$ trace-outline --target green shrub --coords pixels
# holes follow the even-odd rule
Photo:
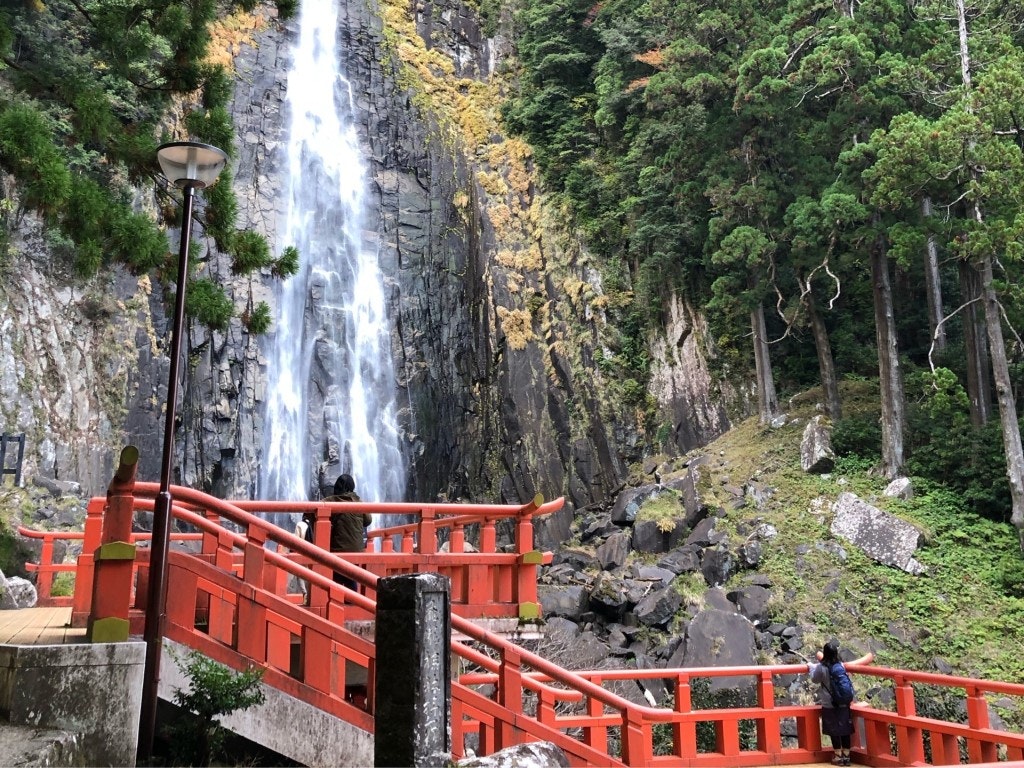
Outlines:
[[[176,705],[196,716],[198,723],[179,723],[173,742],[182,765],[209,765],[211,758],[215,756],[224,737],[224,731],[216,718],[263,703],[266,698],[261,686],[263,669],[251,668],[243,672],[237,672],[205,656],[197,651],[192,650],[183,658],[174,659],[189,680],[189,690],[175,689],[174,700]]]
[[[881,454],[881,428],[876,414],[870,415],[857,415],[841,419],[835,423],[832,435],[832,445],[837,456],[857,456],[865,458],[877,459]]]
[[[186,294],[186,314],[208,327],[215,330],[222,330],[226,329],[234,312],[234,306],[221,287],[209,278],[201,278],[194,281],[188,286]]]
[[[237,232],[233,240],[231,252],[232,258],[232,273],[237,274],[248,274],[268,266],[271,262],[271,255],[269,246],[265,238],[257,232],[250,230]]]
[[[243,322],[251,334],[261,335],[267,333],[270,328],[272,320],[270,306],[265,302],[260,302],[254,309],[243,318]]]
[[[274,276],[280,278],[285,278],[293,275],[297,273],[299,268],[299,254],[298,249],[293,246],[289,246],[284,248],[280,256],[275,261],[271,270]]]

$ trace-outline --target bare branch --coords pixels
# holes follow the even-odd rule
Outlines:
[[[934,375],[936,368],[932,359],[935,347],[935,342],[944,323],[954,317],[960,312],[972,304],[980,302],[982,298],[978,297],[965,303],[943,318],[937,323],[932,335],[932,340],[928,354],[929,368]]]

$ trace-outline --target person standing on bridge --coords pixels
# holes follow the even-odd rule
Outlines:
[[[351,514],[335,512],[330,515],[331,528],[330,552],[356,552],[365,550],[365,529],[373,522],[369,513]],[[329,502],[357,502],[361,499],[355,492],[354,478],[347,474],[342,474],[336,479],[332,495],[323,500]],[[356,581],[335,572],[334,577],[335,582],[356,590]]]
[[[809,674],[811,681],[818,684],[817,700],[821,707],[821,720],[823,732],[829,736],[836,754],[832,761],[834,765],[847,766],[851,764],[850,753],[853,728],[852,714],[850,708],[854,695],[853,686],[839,657],[839,644],[834,640],[826,643],[816,655],[818,662],[809,664]],[[858,664],[866,664],[871,662],[874,655],[870,653],[851,663]]]

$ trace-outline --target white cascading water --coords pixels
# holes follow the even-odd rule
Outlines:
[[[354,476],[358,496],[367,501],[404,501],[405,473],[396,418],[395,385],[389,324],[376,238],[363,232],[366,175],[353,124],[354,106],[349,84],[340,68],[337,40],[337,0],[303,0],[288,80],[287,213],[279,247],[293,245],[299,249],[300,271],[281,285],[279,315],[269,337],[267,402],[259,496],[264,499],[306,500],[317,486],[317,470],[329,461],[327,484],[344,471]]]

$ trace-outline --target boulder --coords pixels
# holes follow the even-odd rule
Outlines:
[[[661,522],[653,520],[642,520],[634,523],[632,541],[632,549],[637,552],[654,553],[668,552],[680,544],[683,540],[688,528],[684,520],[680,518],[673,521],[672,528],[668,530],[664,530]]]
[[[487,756],[466,758],[455,763],[458,768],[550,768],[554,766],[568,768],[570,763],[563,750],[550,742],[531,742],[506,748]]]
[[[913,557],[922,539],[922,533],[911,524],[865,502],[852,493],[843,493],[832,506],[833,518],[831,525],[832,534],[842,538],[861,549],[867,555],[878,562],[898,568],[912,575],[919,575],[925,572],[925,567]]]
[[[32,485],[45,489],[54,497],[60,497],[68,495],[81,495],[82,490],[80,484],[76,482],[59,480],[38,475],[32,476]]]
[[[633,523],[640,508],[647,499],[658,494],[662,487],[658,484],[649,484],[633,488],[624,489],[616,498],[611,511],[611,521],[618,524]]]
[[[671,570],[657,566],[643,565],[637,568],[636,574],[636,578],[640,580],[660,582],[661,586],[668,586],[674,579],[677,574]]]
[[[800,450],[802,470],[809,473],[821,474],[829,472],[835,467],[835,456],[831,443],[831,421],[821,416],[815,416],[806,426],[803,434]]]
[[[571,566],[572,570],[580,572],[591,570],[595,571],[600,569],[601,565],[597,558],[593,555],[585,550],[574,548],[561,548],[554,553],[552,561],[553,566],[564,564]]]
[[[0,571],[0,610],[13,610],[34,607],[37,601],[37,592],[35,586],[26,579],[16,576],[6,578]]]
[[[749,620],[760,627],[766,624],[769,617],[768,606],[772,591],[764,587],[755,585],[749,585],[727,593],[728,599],[735,604],[738,611]]]
[[[685,543],[688,545],[696,545],[700,547],[705,547],[723,540],[723,536],[716,534],[714,528],[716,519],[711,516],[700,521],[690,534]]]
[[[614,577],[606,572],[602,572],[595,581],[589,596],[589,604],[591,609],[613,621],[621,621],[630,606],[626,586],[622,580]]]
[[[755,638],[753,625],[744,617],[734,612],[705,607],[692,619],[687,628],[683,667],[694,667],[754,666]],[[715,692],[727,689],[737,689],[747,693],[752,692],[755,684],[753,677],[739,677],[711,678],[711,690]]]
[[[706,548],[702,554],[700,570],[707,584],[713,587],[719,586],[727,582],[730,577],[737,571],[737,561],[731,552],[723,547]]]
[[[883,492],[885,496],[899,498],[905,500],[913,498],[913,488],[911,480],[905,477],[898,477],[891,482]]]
[[[565,587],[552,587],[540,584],[538,588],[542,612],[545,617],[562,617],[575,620],[586,610],[588,603],[588,594],[585,587],[578,585],[573,585]]]
[[[635,606],[634,611],[638,621],[646,626],[659,627],[668,624],[682,605],[682,598],[674,588],[668,586],[646,596]]]
[[[604,570],[612,570],[620,567],[626,563],[630,550],[631,535],[629,531],[620,531],[609,536],[597,549],[596,556]]]
[[[678,574],[693,572],[700,570],[700,547],[696,545],[686,545],[674,550],[658,561],[657,566]]]

